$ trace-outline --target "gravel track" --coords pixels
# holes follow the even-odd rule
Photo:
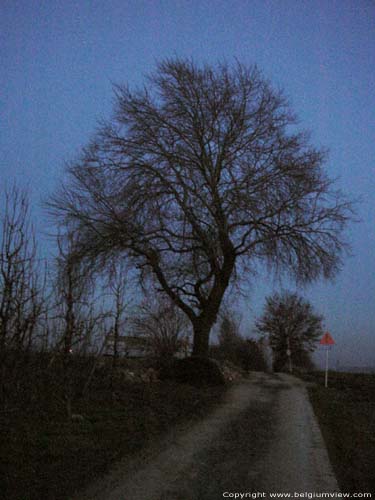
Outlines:
[[[263,498],[268,498],[268,492],[339,492],[338,486],[329,462],[328,455],[303,382],[297,378],[284,374],[271,375],[253,372],[249,379],[229,390],[223,403],[203,420],[187,428],[174,430],[171,434],[132,460],[120,463],[113,472],[93,485],[73,500],[218,500],[223,498],[223,493],[264,493]]]

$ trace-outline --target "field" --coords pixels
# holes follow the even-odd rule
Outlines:
[[[330,372],[329,377],[329,388],[324,388],[324,372],[317,372],[303,376],[308,380],[316,384],[309,386],[309,395],[323,433],[328,449],[331,461],[341,490],[345,492],[368,492],[375,493],[375,374],[363,374]]]
[[[13,406],[0,412],[0,498],[12,500],[61,500],[70,498],[72,494],[103,474],[119,459],[128,456],[148,445],[176,425],[194,420],[202,416],[221,400],[224,388],[196,388],[186,385],[160,381],[149,383],[123,381],[117,385],[115,394],[106,388],[107,384],[102,382],[105,372],[100,371],[93,382],[92,388],[86,397],[75,396],[73,407],[76,418],[67,419],[65,405],[59,391],[59,384],[53,385],[59,373],[51,373],[51,379],[41,380],[37,392],[28,391],[28,396],[13,402]]]

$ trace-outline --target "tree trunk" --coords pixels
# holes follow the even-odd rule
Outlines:
[[[223,297],[228,286],[231,275],[234,268],[235,260],[235,254],[231,243],[229,240],[226,242],[227,252],[225,256],[224,263],[220,275],[215,277],[215,282],[203,311],[193,322],[193,329],[194,333],[193,338],[193,356],[209,357],[209,337],[211,329],[215,323],[217,316]]]
[[[210,324],[203,320],[198,318],[193,327],[193,347],[192,356],[196,356],[208,358],[209,354],[209,337],[210,331],[213,325],[213,322]]]
[[[113,332],[113,355],[111,371],[110,382],[110,388],[112,392],[115,390],[115,374],[117,369],[119,353],[118,350],[119,328],[118,313],[118,311],[117,310],[116,315],[115,322]]]

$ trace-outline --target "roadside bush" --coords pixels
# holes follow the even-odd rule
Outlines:
[[[254,340],[237,337],[235,343],[227,344],[222,344],[211,346],[211,350],[210,353],[213,358],[222,361],[227,360],[246,371],[267,371],[267,363],[261,346]]]
[[[220,361],[228,361],[245,371],[267,371],[267,364],[262,345],[253,339],[244,338],[240,332],[240,320],[238,316],[234,311],[226,310],[223,314],[218,335],[219,344],[210,347],[210,353],[211,357]]]
[[[297,371],[302,372],[307,371],[311,371],[315,370],[315,366],[313,361],[312,361],[310,353],[306,351],[300,350],[292,354],[292,367],[293,371]],[[278,372],[285,372],[289,371],[289,361],[286,353],[278,353],[278,355],[274,356],[273,365],[273,371]]]
[[[218,386],[226,384],[224,376],[215,360],[206,358],[196,357],[190,357],[188,358],[171,360],[162,366],[159,373],[159,378],[162,380],[172,380],[181,383],[189,384],[196,387],[211,386]]]

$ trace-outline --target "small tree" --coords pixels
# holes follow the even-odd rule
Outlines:
[[[115,260],[110,267],[109,272],[107,286],[107,292],[112,300],[112,309],[110,314],[111,318],[111,334],[109,340],[111,340],[112,351],[111,384],[111,388],[114,389],[115,378],[115,374],[117,367],[120,354],[119,347],[120,337],[126,321],[125,312],[130,302],[126,298],[129,286],[127,269],[124,261],[116,262]]]
[[[253,339],[245,339],[246,344],[243,347],[243,352],[242,357],[243,361],[242,365],[245,370],[252,371],[267,371],[268,367],[262,343]]]
[[[276,294],[266,299],[266,303],[263,314],[256,322],[256,331],[267,337],[273,353],[273,364],[275,370],[284,369],[287,364],[290,372],[293,366],[305,367],[307,365],[311,366],[311,362],[309,354],[315,350],[317,342],[322,334],[322,316],[317,315],[313,310],[311,304],[296,294],[296,293],[284,292],[281,294]]]
[[[187,315],[193,327],[193,355],[208,356],[210,330],[215,322],[225,293],[231,281],[260,262],[266,262],[275,269],[287,269],[298,279],[304,282],[334,275],[338,268],[343,247],[342,231],[350,217],[350,205],[341,193],[334,191],[324,169],[326,153],[310,145],[306,133],[295,130],[296,119],[285,97],[271,86],[256,67],[219,65],[199,67],[190,61],[177,59],[163,61],[149,78],[146,86],[133,92],[126,86],[116,86],[116,104],[113,119],[103,126],[78,160],[68,167],[69,182],[49,203],[54,213],[78,234],[78,254],[92,262],[122,253],[146,280],[152,275],[172,302]]]
[[[70,234],[66,239],[59,237],[57,240],[59,250],[59,254],[56,261],[57,272],[55,281],[56,285],[56,303],[57,317],[61,318],[62,326],[61,336],[62,344],[62,350],[64,358],[68,360],[74,349],[82,340],[83,310],[87,304],[87,298],[89,294],[88,272],[74,253],[74,234]]]
[[[62,356],[63,377],[62,384],[68,419],[72,413],[72,405],[74,394],[83,388],[77,386],[77,372],[77,367],[73,360],[77,354],[85,354],[92,346],[92,338],[97,330],[105,337],[108,333],[104,331],[105,320],[108,315],[97,307],[93,280],[90,268],[85,267],[83,262],[74,253],[76,236],[71,233],[64,238],[60,236],[57,240],[59,252],[56,261],[55,292],[55,303],[53,309],[54,321],[57,332],[57,343]]]
[[[236,348],[237,345],[242,342],[242,338],[240,334],[240,324],[239,320],[235,317],[233,313],[229,311],[225,311],[222,315],[221,323],[220,324],[218,338],[220,347],[229,354],[229,352]]]
[[[5,199],[0,201],[3,206],[3,211],[0,217],[0,404],[4,404],[6,395],[6,383],[11,386],[13,392],[17,387],[19,378],[25,371],[28,355],[32,347],[37,344],[38,324],[44,311],[45,301],[45,269],[37,255],[37,249],[33,226],[31,222],[28,196],[26,192],[16,186],[1,193]]]
[[[240,332],[240,321],[230,309],[226,309],[222,314],[222,319],[220,324],[218,338],[220,344],[211,346],[211,355],[215,358],[222,360],[228,360],[247,371],[251,370],[256,371],[266,371],[267,367],[262,346],[253,339],[243,337]]]
[[[185,315],[169,300],[162,296],[152,299],[148,296],[138,309],[137,314],[132,318],[133,327],[137,335],[141,336],[146,342],[146,347],[151,355],[161,358],[169,358],[175,355],[178,351],[182,351],[186,353],[189,351],[189,343],[190,331],[189,324]]]

